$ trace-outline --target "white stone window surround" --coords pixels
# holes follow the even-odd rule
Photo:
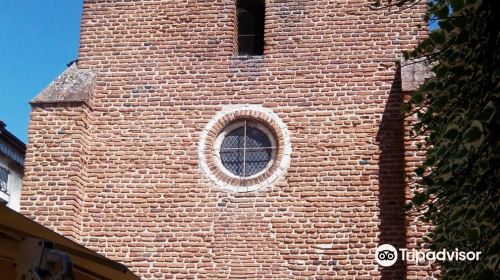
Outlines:
[[[221,133],[217,137],[213,146],[213,154],[217,167],[228,176],[236,179],[240,179],[240,177],[234,174],[226,168],[223,164],[221,160],[220,152],[222,143],[226,136],[226,135],[239,128],[245,126],[245,121],[237,121],[224,128]],[[263,132],[267,137],[271,143],[271,147],[276,147],[276,140],[275,140],[272,132],[264,125],[258,122],[254,121],[248,121],[247,126],[256,128]],[[253,175],[245,177],[247,179],[257,178],[259,176],[265,173],[274,163],[276,154],[275,149],[272,149],[271,158],[264,169]]]
[[[270,187],[279,179],[283,176],[290,165],[292,148],[291,145],[291,135],[285,124],[279,117],[279,116],[270,109],[259,105],[226,105],[213,117],[201,132],[198,148],[199,163],[201,171],[218,187],[229,192],[240,192],[263,191]],[[263,123],[262,125],[267,126],[272,129],[276,137],[273,137],[279,146],[279,155],[273,155],[278,162],[273,162],[274,171],[268,176],[259,181],[251,184],[247,184],[243,187],[239,184],[232,183],[222,179],[214,172],[209,163],[217,161],[217,152],[213,150],[213,144],[219,135],[216,136],[214,140],[210,140],[212,134],[222,122],[227,122],[237,115],[242,116],[248,116],[250,120],[254,116],[263,117],[268,121],[257,121]],[[222,169],[215,163],[216,167],[225,174],[224,169]],[[227,130],[224,127],[218,132]],[[263,172],[270,171],[267,167]],[[271,133],[271,129],[266,130]],[[207,158],[212,156],[212,160]],[[269,120],[269,125],[266,124]]]

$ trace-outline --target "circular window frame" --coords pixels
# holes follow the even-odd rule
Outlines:
[[[275,158],[277,154],[277,150],[279,146],[275,139],[274,133],[262,123],[254,120],[241,119],[243,120],[236,120],[224,128],[215,139],[213,147],[213,154],[215,163],[219,169],[229,177],[236,179],[243,180],[248,180],[252,179],[257,178],[266,172],[270,168],[274,165],[276,161]],[[264,133],[267,137],[273,148],[271,154],[270,160],[262,170],[252,175],[243,177],[235,174],[226,168],[222,162],[220,153],[223,140],[225,139],[227,135],[240,128],[245,126],[245,123],[247,127],[253,127],[259,130]]]
[[[269,109],[256,105],[231,105],[224,106],[222,111],[218,112],[201,132],[198,150],[201,171],[207,175],[208,179],[218,187],[230,192],[241,192],[262,191],[273,185],[280,178],[284,175],[290,164],[291,147],[290,134],[286,126],[276,114]],[[274,153],[272,156],[272,163],[261,171],[256,174],[246,177],[239,177],[225,168],[220,160],[219,149],[214,149],[224,138],[224,136],[236,129],[239,123],[245,120],[255,125],[269,137],[269,140],[274,141]]]

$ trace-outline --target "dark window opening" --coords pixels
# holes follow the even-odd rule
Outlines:
[[[264,47],[264,33],[265,7],[264,0],[237,0],[237,13],[238,35],[238,55],[263,55]]]
[[[6,169],[2,167],[0,167],[0,191],[6,193],[8,192],[8,184],[9,170]]]

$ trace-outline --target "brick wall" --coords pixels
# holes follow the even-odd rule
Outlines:
[[[425,8],[423,4],[401,13],[370,9],[368,0],[308,1],[266,0],[265,56],[248,58],[235,56],[235,5],[233,0],[203,1],[114,1],[88,0],[84,2],[78,68],[93,70],[97,75],[90,108],[54,107],[34,108],[31,121],[23,206],[35,219],[128,266],[144,279],[194,278],[359,279],[421,279],[426,270],[402,263],[381,270],[373,259],[377,245],[385,242],[400,246],[417,244],[420,229],[411,218],[406,218],[400,207],[411,197],[411,189],[406,188],[405,177],[419,159],[408,148],[415,146],[405,135],[405,125],[398,109],[403,101],[396,64],[403,50],[410,50],[427,31],[417,28]],[[198,147],[203,130],[217,114],[229,106],[250,105],[260,106],[275,113],[289,130],[291,144],[290,165],[280,178],[264,189],[250,192],[231,192],[218,187],[201,168]],[[80,130],[77,134],[57,134],[60,126]],[[55,163],[62,152],[68,165]],[[67,147],[61,143],[61,137],[75,142]],[[86,149],[79,136],[87,135]],[[74,120],[86,116],[80,123]]]
[[[22,213],[34,219],[38,222],[74,240],[79,240],[81,235],[83,192],[88,179],[86,171],[88,163],[87,159],[88,147],[89,108],[85,105],[77,103],[65,103],[61,104],[34,104],[30,118],[28,153],[25,162],[25,175],[21,197],[21,207]]]

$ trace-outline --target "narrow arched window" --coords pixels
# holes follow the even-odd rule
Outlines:
[[[265,4],[264,0],[237,0],[238,46],[238,55],[263,55],[264,45],[264,32],[265,10]]]

